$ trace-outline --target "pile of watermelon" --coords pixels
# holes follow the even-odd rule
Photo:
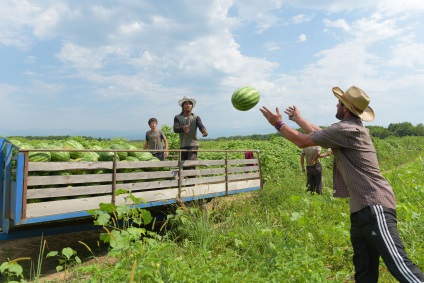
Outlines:
[[[133,145],[127,143],[125,144],[120,144],[114,143],[105,148],[95,145],[85,148],[80,142],[70,139],[63,142],[41,143],[33,145],[15,140],[10,140],[14,145],[21,149],[52,149],[57,150],[64,149],[73,151],[30,151],[29,156],[29,162],[86,162],[109,161],[113,161],[114,157],[114,151],[108,151],[97,152],[93,151],[85,151],[88,150],[109,150],[107,149],[117,150],[117,161],[160,161],[157,157],[153,156],[150,152],[143,152],[131,151],[134,150],[140,150]]]

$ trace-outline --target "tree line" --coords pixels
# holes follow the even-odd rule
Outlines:
[[[421,122],[415,126],[409,122],[404,122],[400,123],[391,123],[387,128],[382,126],[366,126],[370,131],[371,136],[377,138],[383,139],[389,137],[396,136],[394,137],[417,136],[424,136],[424,126]],[[258,134],[241,136],[241,135],[226,137],[221,137],[214,139],[204,139],[207,140],[213,140],[217,141],[222,140],[267,140],[280,133],[276,133],[272,134]],[[62,136],[20,136],[23,138],[30,140],[65,140],[72,137],[68,135],[64,135]],[[112,140],[109,138],[97,138],[86,136],[80,137],[85,140],[94,140],[103,141]],[[168,126],[164,129],[165,134],[174,134]],[[302,128],[297,130],[303,132]],[[13,137],[7,137],[10,138],[15,138]]]
[[[391,123],[387,128],[382,126],[366,126],[369,130],[372,137],[383,139],[389,137],[394,137],[417,136],[424,136],[424,126],[421,122],[415,126],[409,122],[404,122],[400,123]],[[270,139],[273,135],[279,135],[279,132],[274,134],[258,135],[258,134],[243,136],[220,137],[215,140],[245,140],[249,139],[254,140],[266,140]],[[304,131],[301,129],[296,129],[302,132]]]
[[[424,136],[424,126],[421,122],[415,126],[408,122],[403,122],[401,123],[391,123],[387,128],[380,126],[367,126],[372,136],[383,139],[392,136],[400,137],[409,136]]]

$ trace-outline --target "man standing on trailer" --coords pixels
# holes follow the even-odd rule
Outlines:
[[[197,129],[199,129],[203,137],[207,137],[208,133],[206,128],[203,124],[201,118],[192,112],[192,110],[196,104],[196,100],[191,98],[185,95],[178,103],[182,109],[181,113],[176,115],[174,118],[174,122],[173,127],[174,132],[179,134],[180,145],[180,149],[190,150],[181,153],[181,160],[197,160],[197,151],[199,147],[199,142],[197,136]],[[194,169],[194,167],[186,167],[186,169]]]
[[[334,156],[333,183],[335,197],[350,197],[351,242],[353,247],[353,261],[355,269],[355,283],[378,283],[379,271],[379,260],[381,256],[391,274],[400,282],[412,282],[417,283],[424,282],[424,274],[408,257],[398,233],[396,213],[396,203],[392,187],[381,174],[375,149],[368,129],[364,127],[361,120],[368,121],[374,120],[375,116],[374,112],[369,106],[370,99],[366,93],[356,86],[352,86],[345,92],[336,86],[331,90],[338,100],[336,118],[341,121],[323,129],[306,120],[301,116],[299,110],[294,106],[289,107],[284,111],[292,121],[296,122],[307,134],[303,134],[291,128],[283,122],[281,113],[277,107],[275,113],[265,107],[259,109],[270,124],[274,126],[283,136],[296,145],[301,148],[318,145],[327,148],[331,148]]]

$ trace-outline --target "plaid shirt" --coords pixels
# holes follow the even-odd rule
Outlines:
[[[350,213],[358,211],[367,206],[374,205],[381,205],[385,207],[395,209],[396,205],[393,189],[381,174],[378,164],[377,155],[368,130],[362,124],[361,120],[357,118],[351,118],[334,124],[327,128],[312,132],[311,136],[316,144],[326,148],[331,148],[334,155],[333,177],[334,197],[350,197]]]

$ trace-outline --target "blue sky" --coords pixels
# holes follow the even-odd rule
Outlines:
[[[105,1],[40,0],[35,1],[1,0],[0,5],[0,96],[2,104],[0,135],[87,135],[96,137],[104,135],[120,136],[143,139],[148,128],[147,120],[155,116],[161,125],[172,125],[175,114],[181,111],[177,101],[184,96],[194,97],[198,102],[193,111],[201,117],[212,138],[235,135],[265,134],[274,132],[258,110],[260,106],[284,108],[296,104],[303,116],[318,125],[327,126],[335,122],[336,100],[331,91],[332,87],[337,86],[344,90],[353,85],[361,87],[371,98],[370,105],[376,113],[376,120],[365,125],[387,126],[391,123],[410,122],[415,125],[424,122],[424,19],[424,1],[420,0],[321,0],[284,0],[156,1],[127,0]],[[254,109],[244,112],[238,111],[231,106],[231,95],[237,88],[247,85],[257,88],[261,94],[261,100]]]

